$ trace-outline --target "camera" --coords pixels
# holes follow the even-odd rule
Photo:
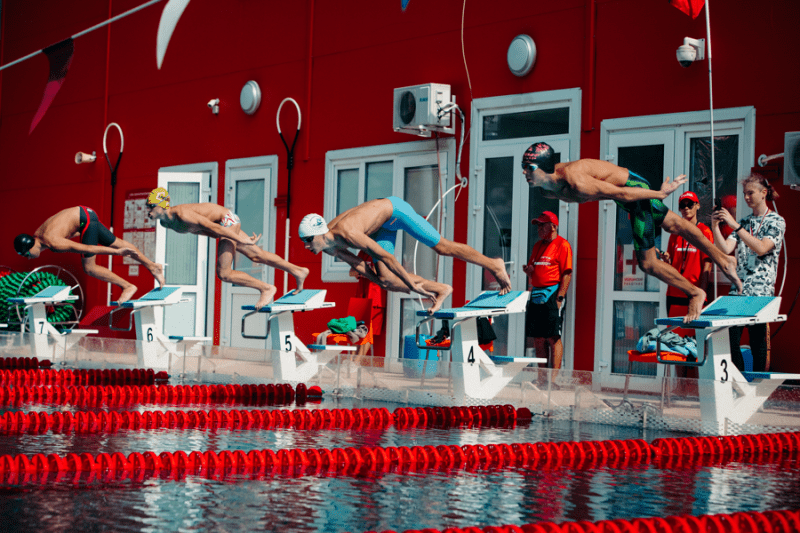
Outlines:
[[[685,37],[682,45],[676,51],[677,60],[682,67],[687,68],[695,61],[704,59],[705,39],[694,39],[687,37]]]
[[[714,211],[718,211],[722,209],[722,204],[720,196],[715,198]]]
[[[677,58],[680,65],[685,68],[689,67],[696,59],[696,50],[692,46],[683,44],[677,50]]]

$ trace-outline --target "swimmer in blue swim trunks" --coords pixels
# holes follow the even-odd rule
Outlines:
[[[329,225],[319,214],[309,214],[302,221],[299,228],[299,235],[307,249],[315,253],[324,252],[345,261],[359,273],[387,290],[406,293],[414,292],[429,298],[433,304],[428,311],[432,313],[439,309],[444,301],[452,292],[452,287],[408,273],[394,256],[396,232],[402,230],[441,255],[454,257],[482,267],[490,272],[497,280],[502,295],[511,290],[510,279],[501,258],[489,258],[481,254],[470,246],[445,239],[405,201],[394,196],[370,201],[350,209],[331,220]],[[371,270],[365,262],[348,250],[353,248],[362,250],[370,254],[375,260],[376,271]]]
[[[711,258],[736,287],[741,287],[741,281],[736,274],[736,259],[721,252],[698,228],[667,208],[661,201],[687,181],[685,175],[678,176],[673,182],[667,177],[659,190],[651,190],[645,179],[626,169],[605,161],[586,159],[565,163],[555,163],[555,153],[548,144],[541,142],[532,145],[523,155],[522,166],[526,179],[531,187],[541,187],[545,196],[568,202],[581,203],[600,200],[614,200],[619,207],[630,214],[633,228],[635,250],[640,267],[647,273],[684,292],[690,299],[688,312],[683,321],[688,323],[699,316],[707,294],[687,280],[670,264],[659,260],[655,245],[656,232],[659,227],[670,233],[681,236]]]
[[[287,272],[295,278],[298,292],[302,290],[304,281],[309,273],[309,269],[289,263],[276,254],[261,249],[256,243],[260,239],[260,235],[248,236],[242,229],[239,217],[227,208],[214,203],[183,204],[170,207],[169,193],[163,188],[156,188],[150,194],[147,201],[148,214],[151,219],[158,220],[162,226],[180,233],[189,233],[219,239],[217,250],[217,276],[223,281],[257,289],[260,293],[260,297],[254,306],[259,309],[270,302],[278,290],[275,286],[254,278],[246,273],[233,269],[233,258],[237,251],[256,263],[261,263]]]

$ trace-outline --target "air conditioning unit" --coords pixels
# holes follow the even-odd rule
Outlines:
[[[453,106],[447,106],[455,103],[455,98],[451,96],[449,85],[432,83],[421,85],[398,88],[394,89],[393,120],[393,131],[413,134],[430,138],[432,130],[447,133],[454,133],[453,120]]]
[[[800,132],[785,132],[784,155],[784,184],[796,188],[800,187]]]

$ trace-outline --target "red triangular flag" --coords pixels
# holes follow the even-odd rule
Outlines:
[[[45,114],[61,87],[68,71],[73,57],[74,49],[74,45],[72,37],[43,49],[42,52],[49,58],[50,68],[48,82],[45,89],[42,101],[32,121],[29,134],[33,131]]]
[[[669,0],[670,4],[693,18],[697,18],[705,4],[705,0]]]

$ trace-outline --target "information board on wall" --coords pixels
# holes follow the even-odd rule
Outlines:
[[[124,207],[123,239],[131,243],[152,261],[155,256],[155,222],[147,217],[146,200],[150,191],[129,191],[126,195]],[[129,270],[129,275],[138,275],[138,262],[131,258],[123,257],[124,264],[130,265]]]

